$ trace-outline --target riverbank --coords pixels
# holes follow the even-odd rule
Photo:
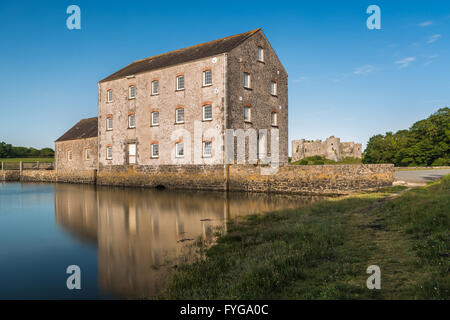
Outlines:
[[[263,215],[254,215],[238,219],[229,224],[227,235],[219,238],[216,245],[207,250],[205,258],[194,263],[180,267],[176,273],[164,297],[172,299],[450,299],[449,256],[450,175],[441,180],[422,187],[409,189],[399,186],[318,202],[306,208],[279,211]],[[378,265],[381,269],[381,290],[369,290],[366,286],[366,268],[371,265]]]

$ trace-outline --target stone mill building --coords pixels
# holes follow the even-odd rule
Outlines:
[[[98,130],[99,167],[134,165],[193,164],[195,156],[203,164],[224,164],[223,146],[218,144],[226,129],[268,129],[268,153],[270,153],[270,129],[275,128],[279,129],[279,145],[280,163],[287,163],[288,149],[288,74],[260,28],[252,31],[136,61],[100,81],[98,85]],[[194,131],[196,125],[200,130]]]
[[[271,155],[271,129],[278,129],[278,162],[285,165],[288,161],[288,75],[278,57],[260,28],[248,32],[135,61],[98,82],[98,144],[94,155],[98,158],[95,163],[73,161],[74,155],[79,156],[82,140],[77,137],[77,145],[66,143],[63,148],[61,138],[57,140],[56,155],[60,168],[79,167],[96,165],[98,169],[139,165],[146,166],[176,164],[225,164],[225,159],[223,143],[224,134],[227,129],[247,131],[254,128],[257,133],[256,144],[259,151],[264,147],[267,155]],[[246,156],[248,160],[250,135],[245,136]],[[267,134],[260,136],[260,129],[266,129]],[[79,130],[83,130],[84,126],[79,126],[83,119],[78,125]]]

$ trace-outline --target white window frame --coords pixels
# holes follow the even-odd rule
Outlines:
[[[113,121],[112,117],[108,117],[106,120],[106,130],[108,131],[112,131],[113,129]]]
[[[176,158],[184,158],[185,151],[184,148],[184,142],[178,142],[177,144],[176,142],[175,148],[176,146],[175,150],[175,154]],[[181,155],[179,154],[179,150],[180,146],[182,146],[183,154]]]
[[[271,95],[276,96],[277,96],[277,82],[272,80],[270,82],[270,91]]]
[[[177,108],[175,111],[176,121],[174,121],[178,124],[184,123],[185,121],[185,117],[184,108]],[[183,120],[181,121],[178,120],[178,114],[180,110],[183,110]]]
[[[243,72],[243,84],[244,88],[251,88],[251,74],[248,72]]]
[[[185,89],[185,80],[184,75],[180,75],[176,77],[176,89],[177,91],[181,91]],[[183,87],[180,87],[180,81],[181,77],[183,80]]]
[[[67,155],[67,157],[68,161],[72,161],[73,157],[73,155],[72,150],[68,150]]]
[[[151,146],[151,158],[159,158],[159,143],[152,143]],[[157,147],[157,153],[156,155],[154,154],[155,146]]]
[[[136,116],[135,114],[131,114],[129,115],[128,116],[128,128],[132,129],[136,128]],[[131,123],[131,120],[132,116],[134,119],[134,124],[132,127]]]
[[[203,157],[206,158],[212,157],[212,141],[204,141],[203,144]],[[209,150],[210,152],[209,154],[205,153],[206,148],[206,144],[210,144],[210,146],[211,146]]]
[[[137,144],[135,143],[128,143],[128,147],[127,145],[128,151],[128,164],[134,165],[137,164]],[[133,154],[130,152],[132,148],[131,149],[132,145],[134,149],[134,154]]]
[[[262,46],[258,46],[257,53],[257,57],[258,61],[263,62],[264,62],[264,48]]]
[[[251,107],[249,106],[244,106],[244,122],[251,122]],[[245,113],[246,115],[245,110],[248,109],[248,119],[246,119],[245,115]]]
[[[85,160],[91,160],[90,155],[90,149],[88,148],[86,149],[85,150]]]
[[[159,115],[159,111],[152,111],[151,116],[151,125],[154,126],[159,126]],[[157,119],[158,121],[156,122],[155,123],[155,119],[154,115],[157,113],[158,114]]]
[[[212,70],[208,69],[210,70],[207,70],[203,71],[203,85],[204,87],[208,86],[212,86]],[[209,73],[210,73],[211,77],[210,75],[210,83],[206,83],[206,74]]]
[[[153,80],[151,84],[151,94],[154,95],[158,95],[159,93],[159,80]],[[155,84],[157,84],[157,89],[155,92]]]
[[[213,119],[212,115],[213,111],[212,106],[211,104],[205,104],[207,105],[203,105],[202,109],[203,117],[203,121],[209,121]],[[206,109],[208,106],[211,110],[211,116],[210,118],[206,118]]]
[[[106,159],[108,160],[112,160],[112,146],[108,146],[106,149]]]
[[[108,89],[110,90],[107,90],[107,102],[112,102],[113,100],[113,96],[112,89]]]
[[[278,126],[278,113],[276,112],[271,112],[271,125],[274,126]]]
[[[132,85],[130,86],[129,87],[129,99],[135,99],[136,97],[136,86]],[[132,95],[132,88],[134,88],[134,95]]]

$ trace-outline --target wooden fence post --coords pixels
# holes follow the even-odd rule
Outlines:
[[[37,163],[37,170],[39,170],[40,164],[38,160]]]
[[[23,167],[23,163],[21,160],[19,163],[19,169],[21,175],[22,173]]]

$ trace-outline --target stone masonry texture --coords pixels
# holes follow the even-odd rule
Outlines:
[[[228,166],[218,165],[171,165],[149,166],[134,166],[127,168],[120,166],[109,166],[103,170],[74,171],[38,170],[26,170],[19,176],[17,171],[14,176],[3,173],[3,178],[10,178],[28,182],[58,182],[81,183],[116,186],[147,187],[151,188],[162,187],[174,189],[186,189],[228,191],[325,195],[336,195],[347,194],[363,190],[369,190],[392,185],[394,178],[394,166],[390,164],[373,165],[369,164],[353,164],[351,165],[323,165],[303,166],[289,165],[281,166],[274,175],[261,175],[261,166],[253,165],[232,165]]]

